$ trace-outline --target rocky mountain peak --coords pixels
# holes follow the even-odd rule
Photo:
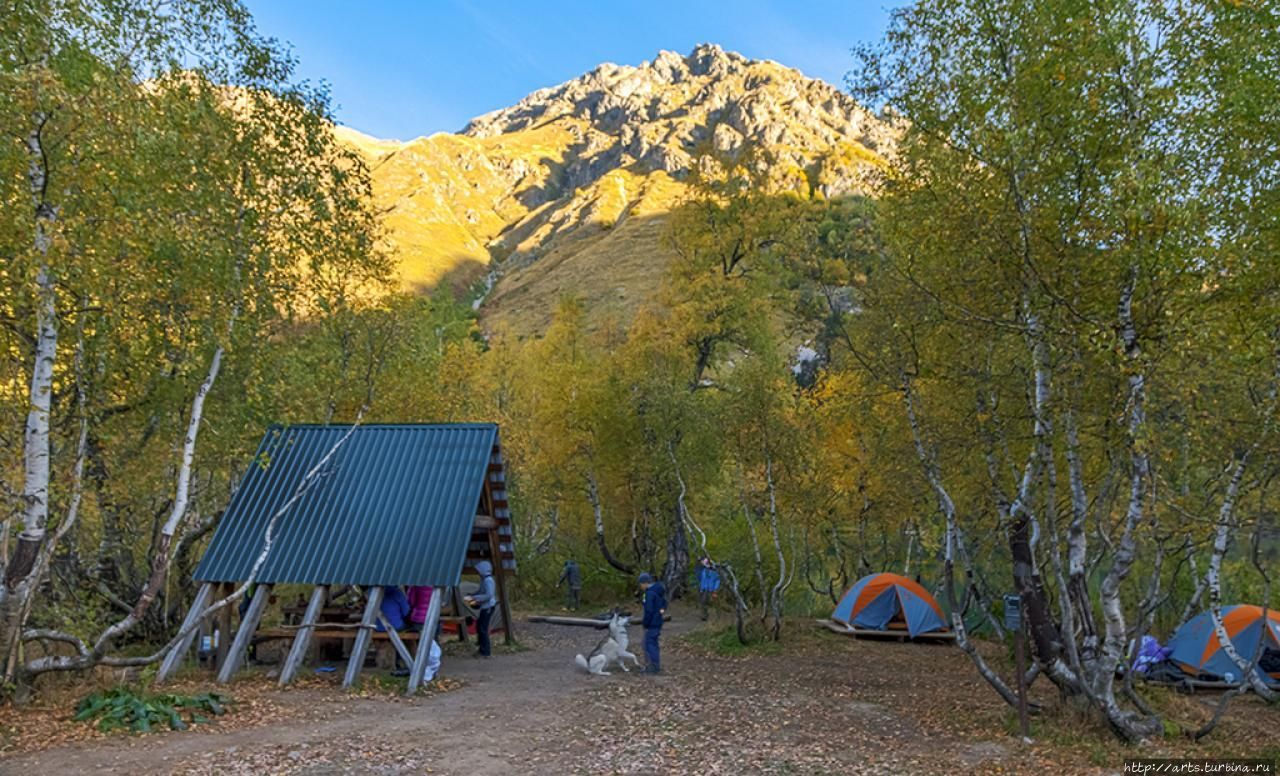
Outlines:
[[[690,171],[698,157],[709,153],[733,160],[747,147],[757,151],[754,162],[773,177],[780,188],[821,189],[828,197],[856,190],[863,181],[855,164],[834,165],[821,159],[839,148],[842,162],[864,162],[892,146],[892,129],[835,87],[770,61],[752,60],[713,44],[701,44],[686,56],[663,50],[653,60],[634,67],[605,63],[581,77],[533,93],[515,105],[474,119],[462,132],[469,137],[490,138],[552,124],[564,126],[578,140],[561,182],[569,190],[591,183],[612,168],[637,166],[641,170],[662,170],[679,178]]]
[[[492,286],[480,309],[487,324],[508,325],[519,332],[543,331],[557,302],[565,293],[579,294],[593,311],[623,319],[656,287],[671,254],[663,235],[668,214],[692,194],[687,178],[694,170],[745,164],[763,190],[832,197],[872,191],[876,170],[893,151],[898,130],[833,86],[772,61],[750,59],[712,44],[701,44],[687,54],[665,51],[636,66],[607,63],[564,83],[535,91],[514,105],[476,118],[459,134],[441,133],[397,145],[347,132],[347,140],[372,161],[375,196],[406,287],[422,290],[443,282],[463,287],[487,275]]]

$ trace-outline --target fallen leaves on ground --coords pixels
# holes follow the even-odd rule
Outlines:
[[[325,719],[342,713],[344,704],[353,697],[377,699],[389,703],[416,702],[421,698],[451,692],[465,686],[465,682],[455,678],[441,677],[423,686],[414,699],[403,696],[405,681],[370,671],[365,673],[358,690],[350,691],[341,688],[341,673],[302,673],[287,689],[280,689],[272,672],[254,671],[242,675],[229,685],[216,685],[211,677],[195,677],[188,675],[164,685],[165,693],[186,694],[215,691],[228,695],[232,700],[225,714],[183,731],[158,728],[149,733],[100,732],[95,725],[73,720],[78,697],[66,693],[25,707],[0,706],[0,753],[37,752],[69,744],[125,737],[141,738],[168,735],[206,735],[306,719]]]
[[[181,772],[231,774],[459,773],[647,774],[651,773],[762,774],[1040,773],[1091,774],[1117,772],[1126,756],[1215,757],[1280,751],[1280,712],[1248,697],[1236,700],[1215,734],[1200,745],[1176,736],[1140,748],[1121,745],[1093,719],[1061,703],[1047,680],[1036,682],[1032,696],[1047,708],[1042,718],[1033,720],[1034,744],[1023,744],[1016,736],[1016,715],[984,684],[965,655],[952,646],[854,640],[792,624],[781,646],[723,656],[707,646],[715,640],[673,638],[671,632],[691,629],[686,620],[675,625],[664,640],[664,674],[657,677],[617,672],[607,677],[587,676],[573,667],[572,656],[593,646],[602,635],[589,629],[523,624],[518,632],[523,650],[496,654],[491,661],[445,659],[467,678],[444,677],[413,699],[401,696],[402,684],[370,670],[359,693],[342,691],[340,675],[308,673],[283,692],[265,675],[238,680],[227,691],[240,702],[226,720],[153,742],[156,755],[170,755]],[[11,748],[44,748],[70,742],[96,753],[101,736],[89,726],[68,723],[72,699],[62,707],[0,710],[0,728],[12,732]],[[1145,695],[1176,718],[1196,724],[1206,718],[1217,695],[1183,696],[1144,688]],[[209,751],[160,746],[163,742],[269,724],[260,735],[209,739]],[[1006,675],[1012,670],[1002,645],[981,644],[985,659]],[[210,688],[211,682],[188,679],[171,686],[178,693]],[[447,654],[463,653],[473,646],[455,642]],[[487,733],[480,740],[467,731],[478,726]],[[457,691],[457,699],[430,696]],[[59,753],[38,756],[53,764]]]

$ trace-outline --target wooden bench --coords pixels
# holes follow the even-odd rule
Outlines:
[[[409,662],[421,634],[415,631],[401,631],[396,633],[401,643],[397,648],[393,643],[389,634],[385,631],[370,630],[369,635],[374,646],[372,652],[375,665],[382,668],[390,667],[393,663],[395,650],[403,648],[409,651]],[[311,644],[314,648],[318,641],[328,640],[332,641],[355,640],[360,631],[358,625],[340,628],[331,623],[318,625],[312,632]],[[252,640],[255,645],[276,641],[293,641],[301,627],[265,628],[258,630]]]
[[[316,639],[354,639],[359,631],[359,627],[345,628],[327,628],[323,626],[317,626],[311,636]],[[255,643],[280,639],[293,639],[301,628],[295,627],[288,628],[260,628],[255,635],[254,639]],[[421,633],[414,631],[399,631],[398,635],[402,641],[417,641]],[[390,641],[390,637],[387,632],[373,630],[370,634],[374,640]]]

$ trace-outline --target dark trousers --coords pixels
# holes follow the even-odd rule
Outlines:
[[[581,587],[568,587],[566,594],[566,608],[577,610],[580,604],[580,599]]]
[[[712,595],[711,591],[707,590],[700,590],[698,596],[701,612],[701,619],[705,622],[708,618],[709,614],[708,610]]]
[[[646,628],[644,632],[644,650],[647,662],[647,670],[656,672],[660,670],[660,646],[659,641],[661,634],[661,627]]]
[[[490,607],[479,611],[477,619],[476,631],[479,655],[489,656],[491,652],[490,629],[494,608]]]

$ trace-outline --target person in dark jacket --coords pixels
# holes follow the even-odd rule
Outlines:
[[[494,610],[498,602],[492,564],[488,561],[481,561],[476,564],[476,571],[481,577],[478,590],[466,599],[466,604],[478,610],[476,629],[478,650],[475,656],[487,658],[491,655],[490,627]]]
[[[557,586],[567,583],[566,600],[566,609],[576,611],[579,607],[582,582],[580,568],[574,559],[567,559],[565,563],[560,577]]]
[[[656,581],[650,573],[644,572],[639,575],[639,581],[644,597],[644,602],[642,623],[644,630],[644,648],[647,664],[644,672],[653,674],[660,673],[660,646],[659,642],[667,604],[664,587],[661,582]]]

